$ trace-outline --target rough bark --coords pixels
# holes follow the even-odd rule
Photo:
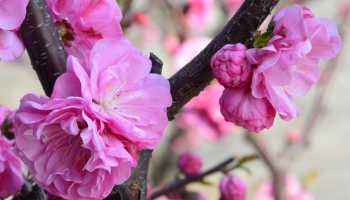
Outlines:
[[[20,29],[20,33],[30,58],[32,65],[38,76],[44,89],[45,93],[49,96],[51,95],[55,81],[59,75],[65,71],[66,65],[66,53],[64,49],[62,40],[60,39],[58,31],[52,20],[47,8],[46,1],[42,0],[31,0],[28,5],[26,17]]]

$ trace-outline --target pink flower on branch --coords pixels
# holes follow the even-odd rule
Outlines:
[[[254,72],[252,83],[252,91],[254,96],[258,98],[264,97],[268,99],[283,119],[289,120],[297,117],[298,111],[293,101],[295,97],[305,95],[318,80],[320,73],[318,65],[321,59],[330,59],[335,57],[340,50],[341,40],[335,25],[324,19],[314,17],[311,11],[301,6],[293,5],[282,10],[274,16],[274,21],[275,25],[274,32],[274,36],[269,43],[267,47],[256,50],[260,52],[256,59],[262,61],[258,63],[258,67]],[[296,20],[289,20],[292,18]]]
[[[17,151],[38,184],[49,192],[66,199],[89,200],[95,200],[102,199],[110,193],[114,185],[123,183],[129,176],[131,172],[131,167],[135,166],[136,160],[133,145],[124,138],[111,130],[105,122],[95,113],[89,110],[87,102],[83,98],[75,97],[50,99],[46,97],[40,97],[33,95],[26,95],[22,100],[19,108],[15,116],[15,138]]]
[[[294,102],[295,98],[306,94],[318,81],[320,74],[319,64],[321,60],[325,60],[333,58],[339,53],[341,46],[341,39],[335,25],[329,21],[325,19],[315,17],[309,9],[298,5],[293,5],[279,11],[273,18],[273,25],[268,29],[266,33],[259,35],[254,38],[254,48],[246,50],[241,44],[237,44],[223,47],[213,58],[212,63],[213,73],[215,77],[226,89],[221,100],[221,108],[226,120],[233,122],[248,129],[248,130],[257,132],[272,126],[274,117],[276,111],[283,120],[290,120],[298,117],[298,109]],[[241,86],[245,84],[250,83],[245,89],[236,88]],[[252,69],[252,76],[248,75]]]
[[[85,1],[77,0],[46,0],[50,9],[57,26],[59,27],[60,34],[65,44],[66,49],[69,54],[80,57],[84,57],[97,41],[101,39],[112,38],[116,39],[122,37],[123,34],[120,23],[122,18],[122,13],[115,0],[83,0]]]
[[[107,122],[112,130],[135,143],[137,147],[142,149],[147,148],[152,149],[159,143],[164,130],[167,125],[167,116],[166,109],[172,102],[169,82],[160,75],[154,74],[150,74],[151,66],[151,61],[129,43],[126,39],[116,40],[105,39],[97,42],[89,55],[89,58],[82,63],[77,59],[72,56],[68,58],[68,65],[67,72],[60,77],[56,82],[52,98],[64,98],[72,96],[82,97],[88,101],[88,106],[103,119]]]
[[[92,49],[87,60],[82,61],[72,56],[68,57],[67,71],[57,79],[52,97],[48,98],[29,95],[23,98],[20,108],[16,114],[16,142],[18,150],[37,182],[47,190],[55,195],[68,199],[102,199],[110,193],[114,185],[123,183],[130,175],[130,171],[136,164],[136,153],[143,149],[154,149],[159,142],[167,123],[166,109],[171,103],[171,99],[169,82],[161,76],[156,74],[150,74],[151,62],[144,56],[125,39],[119,40],[112,40],[107,39],[98,41]]]
[[[19,28],[23,22],[26,15],[26,8],[28,4],[29,0],[0,0],[0,60],[9,61],[14,60],[22,55],[24,51],[24,47],[21,41],[16,32]]]
[[[24,180],[22,176],[22,166],[21,162],[15,154],[14,155],[13,148],[13,143],[8,140],[3,136],[2,136],[0,131],[0,198],[2,199],[14,194],[19,191],[24,183]]]

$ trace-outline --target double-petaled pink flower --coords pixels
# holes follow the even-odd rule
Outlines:
[[[321,60],[334,58],[340,50],[341,44],[341,39],[335,25],[329,21],[325,19],[315,17],[309,9],[298,5],[293,5],[279,11],[273,18],[274,27],[271,38],[263,48],[255,48],[246,50],[243,48],[228,48],[227,46],[222,49],[213,57],[212,64],[213,74],[226,88],[223,96],[221,99],[221,108],[226,120],[233,122],[255,132],[272,126],[274,117],[276,111],[283,120],[290,120],[298,117],[298,109],[294,103],[294,99],[299,96],[305,95],[319,79],[320,71],[318,64]],[[243,86],[235,83],[240,82],[249,82],[248,86]],[[241,46],[240,43],[232,46],[237,47]],[[246,80],[247,74],[251,77]],[[250,68],[254,70],[249,74]]]
[[[340,50],[341,40],[335,25],[327,20],[315,17],[310,10],[298,5],[293,5],[283,9],[275,15],[274,20],[275,26],[273,36],[267,47],[255,50],[258,51],[256,58],[258,67],[254,72],[252,83],[252,92],[255,97],[260,98],[267,98],[282,118],[288,120],[295,118],[298,114],[298,110],[293,101],[295,97],[305,95],[318,80],[320,72],[318,65],[321,59],[330,59],[335,57]],[[252,48],[252,52],[256,51]]]
[[[18,36],[16,32],[21,25],[26,15],[26,8],[29,0],[0,0],[0,60],[9,61],[15,60],[17,58],[22,55],[24,51],[24,47],[21,40]]]
[[[167,123],[166,109],[171,103],[169,84],[167,80],[156,74],[150,74],[151,66],[150,60],[145,57],[126,40],[110,40],[106,39],[97,42],[91,51],[87,60],[80,63],[79,59],[72,56],[68,58],[67,72],[57,79],[52,97],[48,98],[29,95],[23,98],[15,119],[17,148],[24,161],[28,166],[36,181],[49,192],[66,199],[96,200],[105,198],[111,191],[114,185],[123,183],[129,176],[131,169],[136,163],[136,153],[142,149],[153,149],[159,142]]]
[[[288,176],[285,180],[285,196],[284,200],[313,200],[313,199],[312,195],[305,190],[296,178],[292,176]],[[273,188],[271,182],[267,182],[262,185],[258,190],[255,195],[255,196],[254,200],[274,200],[273,192]]]
[[[120,9],[114,0],[83,0],[85,1],[77,0],[47,0],[48,6],[54,19],[56,24],[59,28],[60,34],[64,42],[66,49],[70,55],[81,57],[85,57],[98,40],[110,38],[119,38],[123,35],[120,23],[122,18],[122,14]]]

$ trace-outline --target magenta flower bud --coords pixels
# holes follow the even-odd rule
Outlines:
[[[242,44],[238,43],[233,45],[232,44],[226,45],[221,49],[212,57],[211,64],[212,71],[215,77],[223,86],[228,87],[239,87],[244,85],[248,83],[252,73],[252,69],[251,65],[247,62],[246,57],[246,52],[247,48]]]
[[[201,171],[203,163],[199,155],[193,153],[187,152],[182,154],[181,154],[179,159],[178,162],[178,166],[181,172],[185,174],[187,176],[193,176],[198,175]]]
[[[219,185],[220,195],[220,200],[245,200],[246,198],[246,185],[244,181],[239,177],[230,175],[231,176],[225,176],[221,179]]]

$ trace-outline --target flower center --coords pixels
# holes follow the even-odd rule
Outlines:
[[[57,21],[56,24],[58,28],[59,34],[63,41],[66,46],[70,46],[70,42],[74,40],[74,31],[72,27],[68,22],[69,21],[63,20],[59,20],[61,21]]]

